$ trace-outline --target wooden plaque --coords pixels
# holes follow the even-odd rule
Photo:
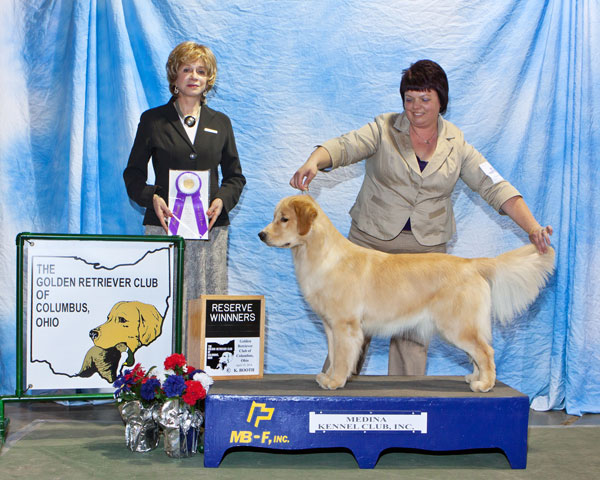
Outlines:
[[[189,364],[204,370],[215,379],[255,379],[263,377],[265,308],[264,296],[203,295],[199,298],[188,301],[187,359]]]

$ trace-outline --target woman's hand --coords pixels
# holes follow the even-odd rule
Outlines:
[[[551,226],[542,227],[537,221],[532,214],[525,202],[521,196],[516,196],[509,199],[503,204],[501,208],[505,213],[511,217],[513,221],[523,229],[529,236],[531,243],[535,245],[538,251],[542,254],[546,253],[550,244],[550,236],[554,232]]]
[[[332,160],[328,151],[322,147],[318,147],[311,155],[308,159],[295,173],[289,182],[292,187],[302,191],[308,191],[308,187],[310,183],[315,177],[320,169],[327,168],[332,166]]]
[[[153,204],[154,210],[164,230],[168,235],[167,219],[173,217],[173,215],[163,198],[156,194],[153,194]]]
[[[223,208],[223,201],[219,198],[215,198],[211,204],[209,208],[206,213],[209,218],[209,230],[211,230],[215,222],[222,212]]]
[[[540,253],[546,253],[547,248],[550,244],[550,237],[553,233],[553,228],[549,225],[545,227],[539,226],[533,229],[529,234],[529,238],[532,244],[534,244]]]

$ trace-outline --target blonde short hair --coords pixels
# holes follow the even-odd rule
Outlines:
[[[180,67],[185,64],[190,64],[201,61],[205,64],[207,71],[207,87],[204,95],[213,88],[216,80],[217,72],[217,65],[216,58],[212,51],[207,46],[201,45],[191,41],[185,41],[176,46],[169,55],[166,65],[167,75],[170,93],[175,95],[174,91],[176,78]]]

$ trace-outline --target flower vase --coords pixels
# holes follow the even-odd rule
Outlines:
[[[156,417],[157,421],[163,429],[164,435],[164,448],[165,452],[169,457],[176,458],[190,457],[196,454],[198,450],[200,431],[204,418],[202,412],[196,409],[192,411],[189,406],[177,399],[169,399],[157,410]]]
[[[159,441],[159,426],[154,418],[157,405],[146,407],[139,401],[130,401],[119,404],[119,410],[122,418],[125,423],[125,434],[126,444],[129,449],[134,452],[147,452],[157,448]]]

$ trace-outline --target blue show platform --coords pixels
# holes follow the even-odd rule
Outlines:
[[[410,377],[376,376],[358,376],[351,379],[343,390],[323,391],[317,384],[313,375],[267,375],[259,380],[220,380],[213,385],[206,400],[204,463],[206,467],[218,467],[227,451],[244,447],[276,450],[347,449],[352,452],[360,468],[374,468],[382,452],[396,448],[442,452],[484,449],[499,449],[504,452],[512,468],[526,468],[529,402],[527,396],[499,382],[490,393],[472,393],[462,377],[438,376]]]

